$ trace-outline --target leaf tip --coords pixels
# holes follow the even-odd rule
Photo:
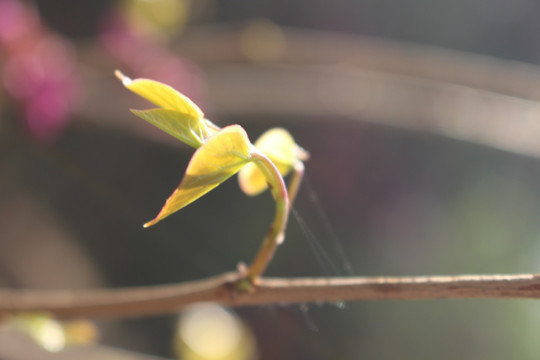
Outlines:
[[[153,220],[152,220],[143,224],[143,228],[147,228],[156,224],[154,223],[157,223],[157,220],[155,219]]]
[[[301,161],[305,161],[309,160],[310,156],[310,153],[304,149],[299,146],[297,146],[296,150],[296,154],[297,158]]]
[[[123,74],[120,70],[115,70],[114,75],[120,80],[124,86],[128,86],[132,81],[132,79]]]

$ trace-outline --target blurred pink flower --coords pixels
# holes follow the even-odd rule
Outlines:
[[[33,138],[46,142],[54,140],[67,125],[71,112],[76,103],[80,87],[78,78],[76,74],[76,63],[75,56],[68,42],[60,37],[51,33],[40,24],[39,19],[34,11],[17,0],[0,0],[0,49],[5,50],[6,54],[5,60],[0,69],[2,81],[8,95],[14,99],[22,110],[23,123],[26,129]]]
[[[38,29],[39,21],[35,12],[31,10],[20,2],[15,0],[0,0],[0,45],[12,44],[18,42],[27,35],[34,32],[37,27]]]

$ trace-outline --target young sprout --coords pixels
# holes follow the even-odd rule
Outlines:
[[[220,128],[205,118],[203,112],[190,99],[167,85],[148,79],[130,79],[119,71],[114,73],[128,89],[159,107],[147,110],[130,110],[136,115],[181,141],[197,149],[188,165],[183,179],[167,200],[157,216],[152,220],[144,224],[144,228],[151,226],[196,200],[238,172],[240,187],[247,195],[257,195],[269,187],[276,204],[275,218],[257,255],[245,274],[250,283],[255,283],[257,278],[261,276],[272,258],[277,247],[283,240],[291,203],[294,199],[303,175],[303,161],[308,159],[308,153],[298,146],[290,134],[285,129],[279,128],[268,130],[255,144],[251,144],[244,129],[238,125],[232,125]],[[289,193],[282,178],[292,171],[293,175],[289,185],[291,190]]]

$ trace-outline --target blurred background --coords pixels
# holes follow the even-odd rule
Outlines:
[[[449,1],[302,0],[160,0],[38,1],[0,0],[0,286],[7,288],[79,288],[141,286],[199,279],[234,269],[239,261],[251,261],[273,215],[273,204],[268,193],[250,199],[243,195],[233,179],[153,228],[143,229],[141,224],[153,218],[181,178],[193,151],[129,113],[128,109],[153,107],[124,89],[112,74],[118,68],[131,77],[146,77],[165,82],[191,97],[218,126],[236,123],[245,127],[252,141],[269,127],[284,126],[311,155],[306,178],[295,207],[299,217],[292,217],[286,238],[268,271],[268,276],[414,275],[539,272],[540,264],[540,78],[539,3],[528,0],[505,1],[487,0]],[[100,345],[79,348],[81,354],[63,353],[65,358],[80,358],[87,347],[117,359],[169,358],[198,359],[453,359],[457,358],[539,359],[540,303],[530,300],[435,300],[412,302],[367,302],[224,309],[207,306],[185,313],[179,325],[177,315],[125,320],[100,320],[94,324]],[[211,337],[201,348],[211,348],[227,332],[233,345],[215,353],[197,354],[191,325]],[[6,359],[24,358],[31,345],[10,341],[3,329],[0,334]]]

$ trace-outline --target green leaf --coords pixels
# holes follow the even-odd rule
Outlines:
[[[200,108],[188,98],[171,87],[159,82],[147,79],[137,79],[133,80],[117,70],[115,74],[128,89],[141,96],[160,107],[159,109],[141,110],[132,110],[133,113],[147,121],[176,138],[195,148],[199,147],[208,138],[217,132],[218,127],[214,125],[204,118],[204,115]]]
[[[132,80],[124,76],[122,79],[123,84],[129,89],[137,94],[158,106],[166,109],[178,111],[196,119],[203,120],[204,115],[200,108],[187,97],[169,86],[159,82],[147,79],[138,79]]]
[[[272,128],[262,134],[257,140],[254,145],[274,162],[287,166],[291,166],[298,160],[298,156],[297,152],[298,146],[295,142],[291,134],[285,128]]]
[[[243,128],[238,125],[232,125],[224,128],[208,139],[194,154],[188,166],[185,174],[181,182],[177,188],[168,199],[158,215],[152,220],[143,225],[148,227],[158,222],[164,218],[177,211],[199,198],[223,182],[240,170],[244,165],[250,161],[250,142]]]
[[[296,161],[303,159],[305,153],[295,142],[293,138],[288,131],[282,128],[274,128],[265,132],[255,143],[255,147],[265,154],[276,166],[282,176],[286,176],[290,171]],[[238,179],[240,187],[245,194],[254,196],[266,190],[267,186],[267,182],[265,176],[255,164],[251,163],[241,169]]]
[[[209,130],[204,122],[194,118],[186,114],[173,110],[158,108],[159,109],[141,110],[131,110],[131,112],[167,133],[187,144],[195,148],[199,147],[209,135]]]

